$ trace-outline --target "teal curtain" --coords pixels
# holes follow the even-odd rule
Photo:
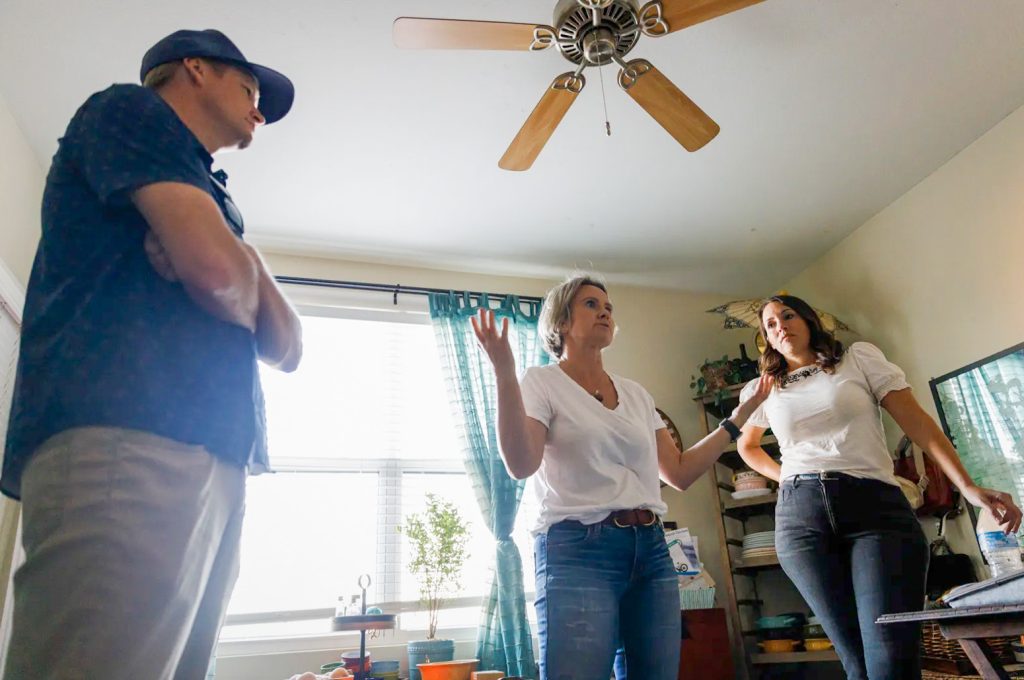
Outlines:
[[[527,368],[548,363],[548,356],[542,347],[537,330],[540,302],[521,302],[516,296],[496,296],[447,293],[430,295],[430,310],[450,399],[461,432],[466,468],[483,517],[496,541],[494,579],[482,609],[477,652],[481,669],[504,671],[507,675],[535,678],[535,668],[532,642],[526,609],[521,555],[511,536],[525,485],[509,476],[500,457],[496,428],[497,397],[494,371],[486,354],[479,348],[469,319],[483,307],[493,308],[497,319],[508,318],[511,344],[520,378]]]
[[[979,485],[1010,492],[1019,505],[1024,497],[1024,349],[1006,355],[941,383],[936,386],[940,404],[955,445],[967,471]]]

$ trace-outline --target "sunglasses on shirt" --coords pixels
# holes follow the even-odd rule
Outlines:
[[[244,234],[244,221],[240,212],[230,195],[226,186],[227,175],[222,171],[218,171],[210,175],[211,182],[214,192],[215,197],[228,225],[235,234],[240,237]]]

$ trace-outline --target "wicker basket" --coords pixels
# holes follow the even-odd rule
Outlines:
[[[944,659],[958,662],[967,660],[967,656],[959,643],[955,640],[946,639],[942,634],[938,624],[934,622],[924,622],[922,626],[922,655],[927,658]],[[996,657],[1003,663],[1014,663],[1011,644],[1017,638],[1011,637],[997,637],[985,639],[988,645]]]
[[[982,680],[982,677],[978,675],[951,675],[940,672],[935,672],[927,670],[922,670],[922,680]],[[1012,672],[1009,674],[1011,678],[1019,678],[1024,677],[1020,673]]]

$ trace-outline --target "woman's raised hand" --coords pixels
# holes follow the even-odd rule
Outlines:
[[[755,391],[751,396],[736,407],[730,417],[738,427],[742,427],[746,421],[753,413],[768,397],[774,384],[774,379],[767,374],[763,374],[759,379]]]
[[[503,318],[500,332],[495,323],[495,315],[492,310],[481,308],[477,316],[471,317],[471,323],[475,334],[481,346],[487,354],[497,373],[509,370],[514,374],[515,370],[515,361],[508,337],[508,318]]]
[[[749,403],[752,405],[751,412],[763,403],[767,399],[771,392],[774,382],[774,378],[767,374],[762,374],[759,379],[755,391],[745,403]]]

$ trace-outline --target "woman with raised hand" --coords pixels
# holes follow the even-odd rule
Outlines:
[[[613,307],[604,284],[590,275],[576,275],[548,292],[541,314],[540,333],[554,364],[529,369],[519,382],[508,338],[507,318],[498,329],[492,311],[484,310],[471,320],[478,339],[495,368],[498,396],[498,431],[501,454],[510,475],[518,479],[532,477],[541,510],[534,530],[541,680],[607,680],[619,649],[625,662],[614,664],[617,679],[644,680],[673,680],[677,677],[681,630],[677,577],[664,537],[661,516],[668,510],[660,495],[659,478],[683,491],[712,466],[770,390],[767,379],[718,428],[685,452],[679,451],[656,411],[653,397],[637,382],[606,372],[601,355],[614,339]]]

